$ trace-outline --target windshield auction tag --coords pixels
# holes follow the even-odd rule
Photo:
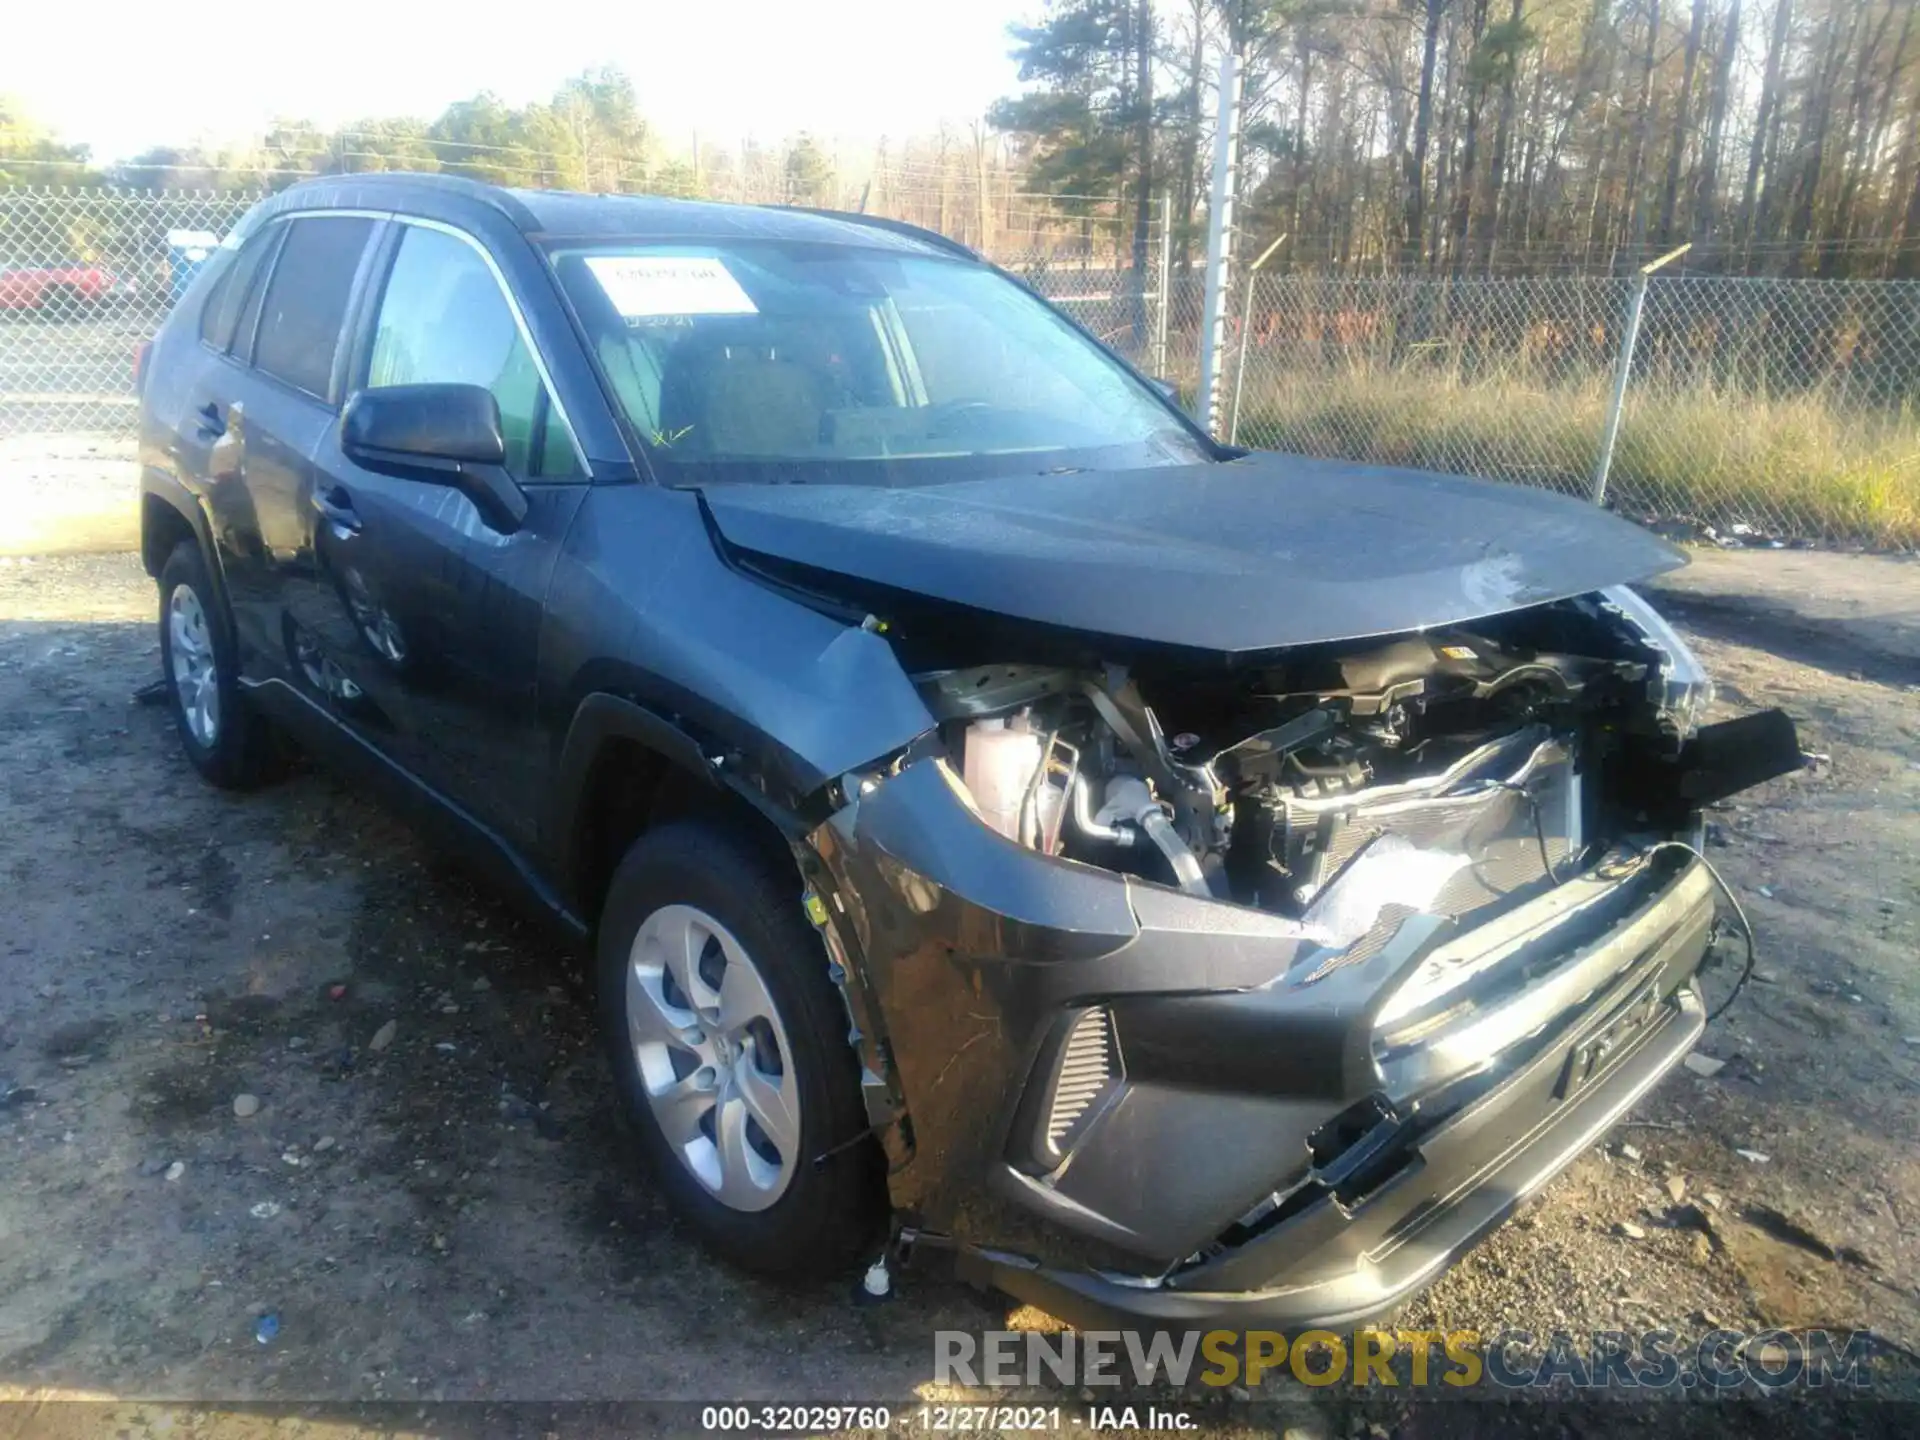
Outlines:
[[[757,307],[718,257],[700,256],[640,255],[636,256],[589,256],[585,262],[619,313],[628,320],[691,315],[741,315],[757,313]]]

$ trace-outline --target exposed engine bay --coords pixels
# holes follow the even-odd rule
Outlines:
[[[1677,752],[1712,694],[1708,682],[1657,616],[1630,591],[1619,589],[1419,634],[1290,650],[1246,669],[1005,664],[926,671],[916,677],[982,820],[1026,847],[1295,919],[1305,936],[1342,950],[1415,910],[1458,916],[1527,898],[1575,873],[1628,832],[1657,832],[1623,778]]]

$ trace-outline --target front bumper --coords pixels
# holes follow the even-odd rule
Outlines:
[[[1662,1000],[1652,1019],[1622,1044],[1603,1073],[1563,1101],[1553,1092],[1582,1041],[1577,1036],[1541,1055],[1496,1091],[1431,1134],[1395,1188],[1352,1210],[1330,1197],[1238,1248],[1162,1281],[1097,1271],[1050,1268],[1027,1257],[976,1246],[959,1252],[957,1271],[1083,1328],[1210,1325],[1287,1330],[1351,1324],[1388,1310],[1433,1280],[1595,1141],[1690,1050],[1705,1025],[1698,990],[1690,984]],[[1612,1011],[1580,1033],[1606,1028]]]
[[[827,932],[847,975],[864,1041],[888,1069],[906,1118],[894,1143],[893,1202],[916,1228],[954,1247],[960,1272],[1079,1325],[1239,1323],[1285,1329],[1377,1314],[1428,1281],[1595,1139],[1688,1051],[1705,1023],[1694,980],[1713,926],[1713,888],[1703,865],[1642,854],[1553,888],[1468,931],[1417,915],[1362,960],[1331,964],[1283,918],[1178,893],[1020,849],[978,824],[939,765],[922,763],[894,776],[813,836],[835,915]],[[1468,977],[1425,1005],[1390,1004],[1403,987],[1438,973]],[[1105,1048],[1075,1045],[1098,1014]],[[1079,1106],[1062,1127],[1059,1096]]]

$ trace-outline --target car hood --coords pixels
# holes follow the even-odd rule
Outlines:
[[[1682,553],[1640,528],[1581,501],[1545,491],[1432,473],[1263,453],[1224,463],[1118,471],[1030,474],[921,485],[716,485],[702,493],[721,538],[739,551],[898,592],[1102,637],[1232,655],[1316,642],[1348,640],[1460,622],[1647,578],[1687,563]]]

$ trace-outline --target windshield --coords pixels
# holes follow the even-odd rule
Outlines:
[[[985,267],[963,261],[814,243],[734,242],[558,247],[552,259],[616,400],[666,483],[699,485],[719,481],[907,483],[984,475],[1192,463],[1212,458],[1203,442],[1114,358],[1019,287]]]

